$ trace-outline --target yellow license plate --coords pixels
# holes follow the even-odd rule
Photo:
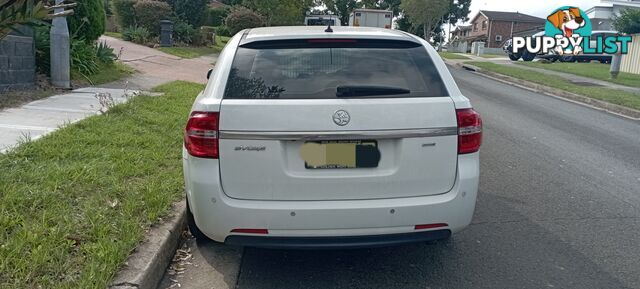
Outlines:
[[[320,142],[306,142],[301,148],[300,155],[305,162],[306,169],[337,169],[360,168],[372,168],[377,167],[380,159],[380,153],[377,147],[377,141],[324,141]]]

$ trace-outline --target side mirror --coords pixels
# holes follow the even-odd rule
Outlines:
[[[207,73],[207,79],[209,79],[213,71],[213,69],[209,69]]]

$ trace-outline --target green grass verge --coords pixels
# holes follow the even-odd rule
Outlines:
[[[522,65],[555,71],[568,73],[591,78],[628,86],[636,87],[640,87],[640,75],[621,72],[616,79],[611,79],[609,71],[610,65],[598,63],[566,63],[558,62],[552,63],[530,62],[517,62],[517,64]]]
[[[122,39],[122,33],[118,32],[105,32],[104,35],[107,36],[113,37],[115,38]]]
[[[73,69],[71,73],[71,77],[75,85],[80,86],[85,86],[98,85],[116,81],[134,73],[134,69],[127,65],[116,61],[112,64],[100,64],[100,67],[97,73],[93,75],[85,76],[74,70]]]
[[[182,47],[178,46],[174,47],[158,47],[157,49],[168,54],[180,57],[189,59],[221,52],[224,47],[230,38],[222,36],[216,36],[216,46],[186,47]]]
[[[466,60],[470,60],[470,58],[459,54],[448,52],[438,52],[438,53],[442,58],[451,59]]]
[[[182,82],[174,82],[156,89],[166,94],[160,97],[140,96],[113,108],[104,115],[90,117],[61,129],[36,141],[25,143],[4,155],[0,154],[0,245],[0,288],[105,288],[128,256],[143,238],[146,230],[169,212],[171,204],[184,197],[181,163],[182,133],[193,99],[204,86]]]
[[[612,103],[635,109],[640,109],[640,94],[632,93],[620,90],[597,87],[588,87],[577,85],[555,76],[543,74],[533,71],[517,67],[513,65],[502,65],[489,62],[467,62],[467,64],[473,65],[489,71],[517,78],[559,89],[596,99]]]
[[[488,59],[499,58],[503,58],[508,56],[506,54],[502,55],[490,54],[483,54],[481,55],[480,56],[480,57]]]

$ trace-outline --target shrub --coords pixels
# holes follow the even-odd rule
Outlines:
[[[71,69],[75,70],[85,77],[95,74],[99,69],[98,58],[95,51],[94,44],[84,41],[76,39],[71,41],[71,51],[70,55],[71,63]]]
[[[170,18],[172,14],[171,6],[165,2],[150,0],[139,0],[134,6],[136,18],[137,25],[146,28],[154,37],[160,33],[160,21]]]
[[[633,34],[640,33],[640,9],[626,9],[621,12],[619,16],[615,17],[613,23],[614,27],[620,32],[628,34]]]
[[[208,0],[171,0],[174,9],[178,17],[194,27],[199,27],[202,23],[204,19],[205,14],[207,11],[207,6],[210,1]]]
[[[50,27],[46,26],[40,26],[34,28],[34,38],[36,53],[36,67],[38,72],[46,75],[50,75]]]
[[[98,60],[103,63],[108,64],[112,64],[116,58],[116,56],[114,52],[114,49],[109,46],[108,46],[106,42],[100,42],[96,47],[96,55]]]
[[[225,23],[231,35],[233,35],[244,29],[250,28],[259,27],[263,26],[263,20],[260,15],[249,9],[242,7],[238,7],[229,13],[229,14],[225,20]]]
[[[215,30],[216,35],[221,36],[225,36],[229,37],[232,36],[227,26],[223,25],[216,27]]]
[[[129,27],[136,26],[136,18],[134,6],[136,4],[136,0],[113,0],[112,5],[113,3],[113,8],[116,19],[121,31]]]
[[[122,36],[123,40],[128,41],[129,41],[140,44],[144,44],[148,41],[150,37],[150,33],[146,28],[137,26],[133,26],[128,28],[123,31]]]
[[[203,24],[203,26],[219,26],[224,24],[224,20],[227,16],[229,12],[229,10],[224,8],[218,8],[216,9],[208,9]]]
[[[197,33],[197,30],[187,23],[182,21],[177,21],[174,25],[174,37],[175,41],[180,42],[187,44],[192,44]]]
[[[74,39],[82,39],[90,43],[96,41],[105,31],[106,17],[103,0],[85,0],[81,1],[77,1],[78,5],[74,8],[74,14],[68,18],[70,33]]]

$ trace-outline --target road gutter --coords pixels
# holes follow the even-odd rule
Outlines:
[[[145,239],[128,258],[124,265],[116,275],[108,287],[110,289],[155,289],[162,279],[166,269],[169,265],[181,240],[181,234],[186,227],[186,205],[185,200],[177,203],[173,204],[170,216],[164,223],[153,227],[147,232]]]
[[[598,110],[607,112],[615,115],[634,120],[640,120],[640,111],[626,107],[591,98],[563,90],[550,87],[524,80],[482,69],[478,67],[460,62],[453,62],[445,60],[445,62],[449,65],[475,72],[480,75],[503,83],[511,85],[530,91],[547,95],[559,99],[585,106]]]

